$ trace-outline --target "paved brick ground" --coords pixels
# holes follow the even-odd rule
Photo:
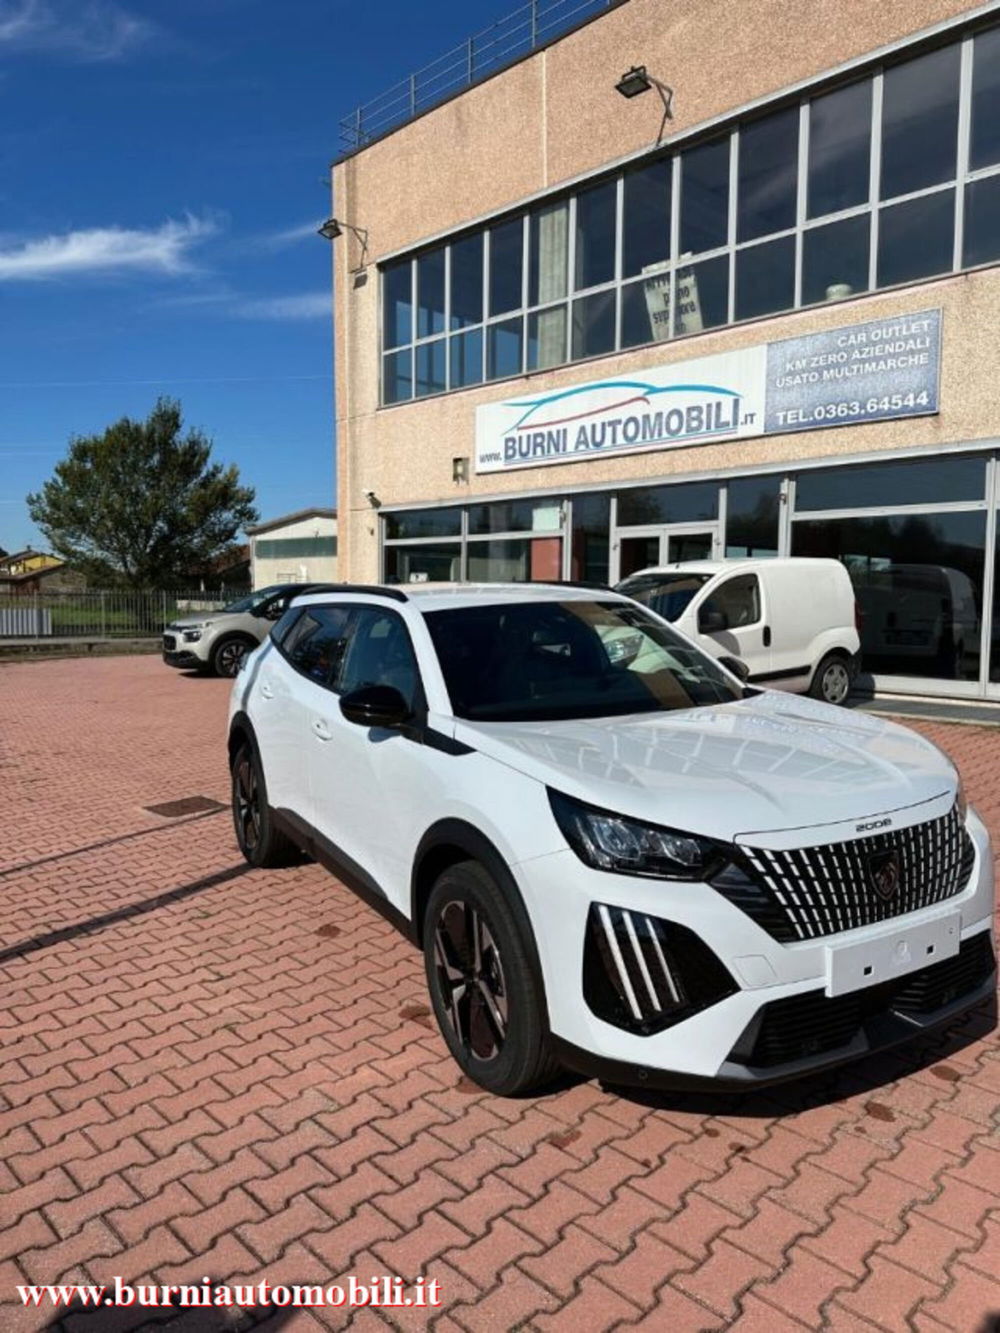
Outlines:
[[[385,1272],[439,1278],[445,1306],[433,1325],[441,1330],[652,1328],[669,1332],[813,1329],[985,1333],[1000,1327],[1000,1048],[980,1015],[930,1045],[766,1096],[709,1099],[624,1096],[581,1081],[528,1101],[499,1101],[462,1082],[427,1016],[420,957],[379,918],[313,864],[281,872],[246,872],[234,844],[227,811],[165,820],[143,807],[194,794],[227,800],[224,752],[225,682],[183,678],[143,658],[0,665],[0,1301],[0,1333],[56,1328],[93,1333],[134,1327],[152,1314],[54,1316],[11,1303],[16,1283],[214,1280],[321,1282]],[[920,726],[959,759],[972,799],[1000,834],[999,733],[971,727]],[[300,1311],[267,1324],[299,1332],[345,1325],[345,1313]],[[354,1327],[426,1328],[415,1312],[400,1324],[363,1310]],[[235,1326],[223,1318],[170,1324],[187,1332]]]

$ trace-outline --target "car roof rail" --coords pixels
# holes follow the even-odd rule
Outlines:
[[[548,586],[574,588],[591,591],[608,592],[616,592],[615,588],[606,583],[598,581],[576,580],[544,580],[543,583]]]
[[[327,592],[348,593],[352,594],[356,593],[383,596],[399,602],[407,602],[410,598],[400,589],[392,586],[359,584],[340,582],[338,583],[321,583],[301,585],[301,595]]]

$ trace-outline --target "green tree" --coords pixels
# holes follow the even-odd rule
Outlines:
[[[196,428],[183,431],[180,403],[160,398],[146,422],[123,418],[98,435],[72,438],[67,457],[56,465],[54,476],[26,499],[30,514],[56,554],[96,579],[111,579],[135,588],[166,588],[185,585],[213,559],[230,551],[239,532],[258,517],[252,488],[241,485],[237,467],[211,462],[212,441]]]

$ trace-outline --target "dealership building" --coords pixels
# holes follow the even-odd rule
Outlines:
[[[573,579],[612,582],[647,565],[714,556],[826,555],[845,562],[857,591],[865,666],[883,691],[1000,699],[1000,468],[1000,3],[967,8],[949,0],[872,4],[865,0],[536,0],[343,120],[343,153],[333,165],[334,216],[324,229],[334,242],[339,573],[356,581]]]

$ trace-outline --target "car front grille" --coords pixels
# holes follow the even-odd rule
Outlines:
[[[991,975],[995,965],[989,930],[981,932],[964,943],[956,956],[891,981],[831,999],[818,990],[765,1004],[735,1047],[730,1058],[753,1067],[769,1068],[850,1046],[857,1038],[867,1036],[868,1025],[894,1021],[900,1035],[918,1031],[905,1020],[929,1016],[976,990]]]
[[[648,915],[603,904],[592,904],[587,921],[583,965],[584,1000],[595,1015],[614,1026],[643,1035],[652,1034],[695,1014],[738,990],[736,982],[715,954],[689,929]]]
[[[956,807],[938,819],[845,842],[788,850],[741,847],[737,859],[712,880],[713,886],[779,942],[811,940],[878,923],[940,903],[965,889],[973,869],[975,850]],[[889,861],[896,867],[895,883],[885,898],[876,889],[878,870]]]
[[[176,648],[176,639],[174,635],[168,634],[163,634],[163,651],[173,652]]]

